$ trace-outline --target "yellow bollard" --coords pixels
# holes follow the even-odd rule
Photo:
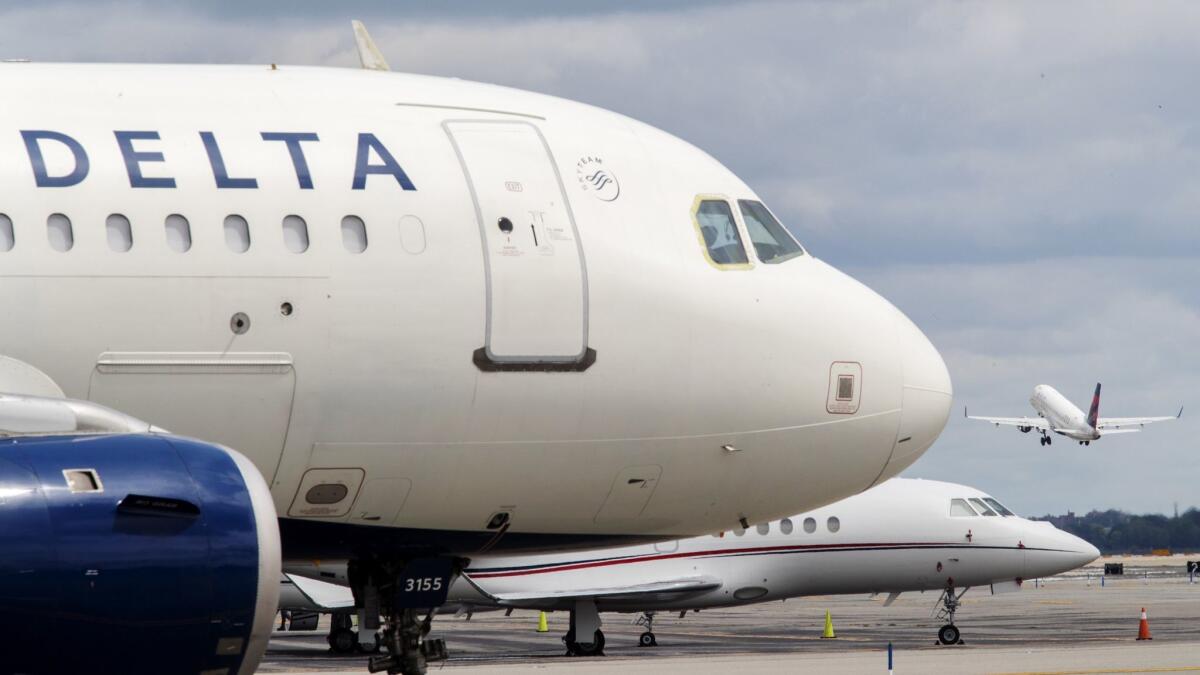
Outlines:
[[[825,616],[825,621],[823,634],[820,638],[824,639],[832,639],[837,638],[833,628],[830,612],[827,609]]]
[[[547,614],[544,610],[539,613],[539,618],[537,630],[538,633],[544,633],[548,632],[547,618]]]

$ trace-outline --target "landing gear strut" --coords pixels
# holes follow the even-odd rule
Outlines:
[[[941,627],[938,632],[938,644],[946,645],[965,644],[961,639],[961,633],[954,623],[954,615],[961,603],[961,598],[970,588],[965,588],[956,594],[954,586],[948,586],[942,593],[939,602],[942,606],[937,614],[937,618],[946,620],[946,624]]]
[[[656,636],[653,631],[654,612],[644,612],[637,620],[637,624],[645,626],[646,630],[639,637],[639,646],[644,647],[652,647],[657,646]]]
[[[348,578],[355,597],[355,604],[360,612],[360,630],[374,630],[379,627],[378,617],[383,616],[382,643],[388,654],[370,658],[368,665],[370,673],[386,672],[390,675],[424,675],[428,663],[445,660],[448,653],[443,639],[427,639],[436,608],[444,604],[450,583],[460,570],[459,560],[447,558],[425,558],[409,561],[388,561],[373,559],[350,561]]]
[[[569,630],[562,638],[567,648],[567,656],[604,656],[603,649],[605,642],[604,634],[600,629],[601,622],[597,608],[593,599],[581,599],[576,601],[575,608],[570,611]]]
[[[1041,439],[1041,443],[1043,446],[1052,444],[1052,438],[1047,433],[1043,432]]]

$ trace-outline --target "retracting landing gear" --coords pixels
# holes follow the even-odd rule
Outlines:
[[[601,620],[593,598],[576,600],[575,608],[570,611],[569,630],[562,638],[567,648],[567,656],[603,656],[603,649],[605,642],[604,633],[600,630]],[[580,637],[589,636],[590,640]]]
[[[448,653],[443,639],[427,639],[436,609],[445,603],[450,583],[461,567],[459,560],[448,558],[424,558],[408,561],[388,561],[372,559],[350,561],[348,579],[354,593],[356,607],[360,612],[360,630],[373,630],[379,627],[378,617],[383,616],[382,645],[388,654],[370,658],[368,665],[370,673],[386,672],[390,675],[424,675],[428,663],[445,660]]]
[[[938,601],[942,606],[937,613],[937,618],[946,620],[946,624],[941,627],[938,632],[938,644],[946,645],[965,644],[961,639],[961,633],[954,623],[955,613],[960,605],[962,596],[970,589],[966,587],[956,594],[954,586],[948,586],[942,593]]]
[[[1043,431],[1041,438],[1041,444],[1044,446],[1052,444],[1052,439],[1047,432]]]
[[[644,647],[652,647],[657,646],[656,636],[653,631],[654,612],[647,612],[643,613],[637,620],[637,625],[642,625],[646,627],[646,631],[639,636],[639,646]]]

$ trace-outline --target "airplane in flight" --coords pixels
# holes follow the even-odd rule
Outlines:
[[[383,619],[387,653],[371,663],[373,671],[419,673],[446,653],[421,616],[443,603],[451,580],[472,556],[488,552],[577,549],[696,535],[827,504],[893,477],[920,457],[945,427],[953,391],[944,361],[923,333],[890,302],[806,251],[747,184],[710,156],[667,133],[617,114],[563,99],[479,83],[390,72],[362,32],[362,70],[278,66],[2,63],[0,246],[0,431],[15,440],[0,468],[2,514],[56,527],[0,529],[0,550],[28,553],[0,556],[0,599],[0,633],[24,621],[46,627],[29,638],[33,672],[76,667],[155,673],[191,654],[203,670],[252,671],[266,646],[260,607],[276,605],[272,560],[345,560],[358,606]],[[192,569],[170,551],[177,527],[121,538],[100,520],[72,521],[68,504],[117,515],[126,499],[160,505],[135,511],[203,515],[210,499],[252,481],[199,472],[192,487],[158,478],[156,453],[177,456],[162,429],[204,441],[212,454],[247,457],[269,486],[281,550],[275,554],[259,502],[240,500],[242,521],[260,525],[258,546],[238,550],[274,590],[243,586],[238,616],[169,651],[141,633],[172,612],[172,595],[139,593],[137,568]],[[97,588],[126,596],[123,638],[65,651],[56,640],[108,621],[114,606],[41,586],[9,595],[29,569],[69,573],[52,553],[64,532],[98,527],[73,544]],[[107,444],[132,447],[124,463],[75,451]],[[66,614],[83,623],[54,630]]]
[[[1043,446],[1052,444],[1052,433],[1062,435],[1077,441],[1082,446],[1107,435],[1140,431],[1146,424],[1177,419],[1182,415],[1182,406],[1176,416],[1108,418],[1099,417],[1101,384],[1097,382],[1090,409],[1086,414],[1051,386],[1042,384],[1035,387],[1029,402],[1039,416],[1014,418],[1002,417],[970,416],[964,406],[964,417],[988,422],[997,425],[1015,426],[1020,432],[1027,433],[1036,429],[1040,434],[1040,441]]]
[[[1023,581],[1063,573],[1093,561],[1101,554],[1093,545],[1048,523],[1020,518],[994,498],[972,487],[937,481],[894,478],[867,491],[814,511],[721,534],[651,544],[559,554],[529,554],[477,557],[451,589],[448,605],[465,612],[514,608],[571,612],[570,630],[564,637],[569,654],[592,655],[602,652],[605,639],[600,626],[600,612],[637,612],[647,629],[640,637],[641,646],[655,646],[654,614],[754,604],[804,596],[842,594],[888,594],[885,606],[907,591],[939,591],[940,615],[947,620],[937,633],[940,644],[959,644],[960,630],[954,621],[962,596],[971,587],[988,587],[994,593],[1019,590]],[[345,582],[343,569],[320,564],[288,567],[289,576],[307,600],[306,608],[337,612],[353,606],[347,590],[331,584]],[[348,621],[342,618],[343,631],[329,643],[349,648]]]

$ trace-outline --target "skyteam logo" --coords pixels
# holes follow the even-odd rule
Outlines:
[[[610,202],[616,200],[620,193],[620,187],[617,178],[610,170],[605,167],[602,159],[595,157],[583,157],[577,163],[577,178],[582,190],[590,193],[600,200]]]

